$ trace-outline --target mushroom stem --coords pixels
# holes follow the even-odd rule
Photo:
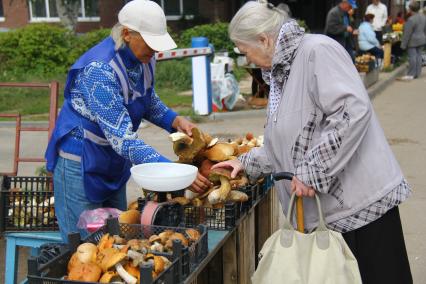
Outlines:
[[[220,193],[220,198],[219,196],[220,202],[222,202],[226,200],[228,195],[231,190],[231,186],[228,178],[224,177],[225,176],[220,176],[220,179],[221,185],[219,189]]]
[[[144,255],[138,252],[132,250],[128,250],[127,252],[127,256],[131,259],[133,260],[133,265],[136,266],[140,263],[144,262]]]
[[[124,281],[128,284],[135,284],[137,283],[137,279],[128,273],[123,267],[120,263],[119,263],[115,265],[115,267],[117,272]]]

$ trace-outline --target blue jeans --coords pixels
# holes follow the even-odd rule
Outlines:
[[[59,227],[63,241],[67,243],[69,233],[74,232],[79,232],[82,238],[86,237],[88,234],[87,230],[77,228],[77,224],[81,213],[86,210],[90,210],[103,207],[107,207],[116,208],[122,210],[126,210],[127,205],[126,194],[126,186],[124,186],[115,193],[108,199],[101,203],[93,203],[88,200],[85,193],[81,168],[81,164],[82,163],[60,157],[58,157],[58,160],[54,170],[53,179],[54,185],[55,207],[55,211],[58,221]]]

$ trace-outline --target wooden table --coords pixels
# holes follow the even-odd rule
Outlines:
[[[190,274],[184,283],[187,284],[207,284],[234,283],[243,284],[250,283],[251,276],[255,270],[257,263],[257,256],[265,241],[272,233],[278,229],[280,217],[282,219],[281,207],[273,187],[263,199],[259,201],[239,220],[234,229],[226,231],[209,230],[208,237],[209,254],[200,264],[195,271]]]

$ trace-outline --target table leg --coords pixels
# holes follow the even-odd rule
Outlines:
[[[6,237],[6,250],[5,271],[5,283],[8,284],[15,284],[16,282],[17,277],[17,273],[19,254],[19,248],[17,247],[16,240],[14,237],[8,238],[10,237]]]

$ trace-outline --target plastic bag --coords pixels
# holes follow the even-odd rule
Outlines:
[[[214,104],[218,109],[222,110],[223,106],[222,101],[228,110],[232,110],[234,106],[239,97],[240,92],[238,82],[233,74],[225,71],[226,69],[226,63],[212,63],[211,66],[212,88],[212,100]]]
[[[107,218],[112,217],[116,218],[120,215],[122,211],[118,209],[114,208],[99,208],[92,210],[86,210],[81,213],[77,226],[80,229],[85,229],[92,233],[104,225]]]

